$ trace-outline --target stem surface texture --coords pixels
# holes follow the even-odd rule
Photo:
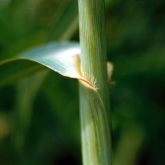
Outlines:
[[[91,89],[84,85],[85,84],[80,83],[80,111],[81,125],[82,147],[83,161],[83,165],[111,165],[111,153],[110,134],[108,118],[110,118],[110,115],[107,115],[109,109],[108,86],[107,79],[106,56],[106,50],[105,27],[104,2],[103,0],[79,0],[79,23],[80,31],[81,59],[81,69],[84,76],[92,83],[96,85],[96,90]]]

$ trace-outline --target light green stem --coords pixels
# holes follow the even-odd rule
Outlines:
[[[95,84],[97,89],[95,90],[89,88],[80,83],[80,111],[81,121],[82,143],[83,165],[111,165],[111,152],[110,137],[109,124],[107,119],[110,118],[110,115],[106,115],[109,109],[108,86],[107,81],[106,58],[106,50],[105,27],[104,2],[103,0],[79,0],[79,16],[80,34],[81,56],[81,65],[82,71],[85,77],[90,81]]]

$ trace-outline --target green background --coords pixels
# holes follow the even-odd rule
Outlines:
[[[143,0],[136,1],[130,0],[106,0],[106,30],[108,54],[108,60],[114,64],[114,70],[111,84],[110,85],[110,96],[112,120],[113,165],[164,165],[165,163],[165,101],[165,1]],[[78,89],[78,81],[65,78],[51,71],[42,71],[33,75],[25,76],[16,82],[0,86],[0,165],[60,165],[67,164],[78,165],[82,164],[81,159],[80,129]],[[53,41],[64,41],[68,40],[79,41],[77,0],[0,0],[0,61],[4,60],[10,57],[14,57],[23,52],[25,52],[29,49]]]

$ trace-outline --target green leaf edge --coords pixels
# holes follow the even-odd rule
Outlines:
[[[75,55],[78,53],[78,49],[80,52],[80,47],[78,43],[72,42],[63,42],[59,43],[49,43],[35,48],[31,49],[24,53],[16,57],[8,59],[6,59],[2,61],[0,61],[0,86],[9,84],[14,82],[22,77],[35,72],[47,69],[54,71],[64,76],[66,76],[59,71],[58,68],[54,68],[41,62],[42,61],[37,61],[36,59],[31,56],[31,54],[35,53],[40,50],[45,51],[45,54],[46,54],[46,49],[51,49],[49,53],[50,54],[52,54],[54,50],[55,52],[53,53],[57,56],[60,51],[66,52],[70,49],[75,48],[77,49],[77,51]],[[14,69],[15,66],[12,66],[12,64],[16,63],[19,62],[20,66],[25,62],[28,67],[28,69],[21,71],[19,69]],[[5,71],[9,71],[9,75],[5,75]],[[7,65],[11,65],[11,68],[7,68],[4,66],[9,66]],[[42,57],[45,56],[45,57],[48,55],[42,55],[44,54],[41,51]],[[73,76],[68,76],[68,77],[73,78],[78,78]],[[15,73],[13,72],[17,70],[20,73]],[[58,50],[55,49],[58,48]],[[64,54],[66,55],[65,52]],[[73,68],[75,67],[74,65]]]

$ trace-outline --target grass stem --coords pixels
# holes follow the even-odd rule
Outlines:
[[[81,66],[82,72],[87,79],[96,86],[96,90],[93,90],[84,85],[80,83],[80,109],[81,127],[82,143],[83,165],[111,165],[111,153],[110,132],[108,118],[110,118],[110,115],[108,115],[109,108],[108,85],[107,80],[106,57],[105,17],[104,12],[104,0],[79,0],[79,20],[80,34],[81,56]]]

